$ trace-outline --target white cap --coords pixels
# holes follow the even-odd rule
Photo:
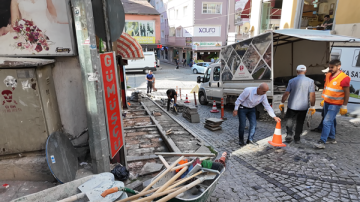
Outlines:
[[[296,69],[298,71],[306,71],[306,66],[304,65],[298,65]]]
[[[324,73],[330,72],[329,71],[329,67],[323,70],[321,71]]]

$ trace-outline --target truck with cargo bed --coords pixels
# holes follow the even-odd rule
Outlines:
[[[349,43],[360,43],[359,39],[351,37],[333,35],[328,31],[293,29],[283,29],[269,32],[223,47],[220,53],[220,62],[211,64],[205,72],[203,77],[198,76],[197,81],[200,85],[198,94],[199,102],[203,105],[213,101],[220,103],[222,97],[225,104],[234,104],[238,97],[246,87],[254,87],[258,86],[262,83],[267,83],[270,89],[267,93],[268,100],[276,112],[279,112],[278,105],[290,79],[296,77],[296,67],[301,64],[307,66],[307,71],[306,75],[315,81],[317,104],[322,100],[321,94],[325,81],[325,76],[321,70],[326,69],[330,60],[332,46],[334,42]],[[258,105],[257,110],[259,114],[264,112],[262,105]]]

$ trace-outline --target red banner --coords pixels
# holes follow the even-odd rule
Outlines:
[[[123,137],[121,115],[121,111],[120,106],[121,104],[119,92],[119,86],[117,76],[118,75],[116,65],[115,59],[115,55],[112,51],[108,53],[100,54],[101,65],[102,77],[104,93],[106,116],[106,122],[108,130],[109,139],[110,153],[112,159],[117,153],[123,145]]]

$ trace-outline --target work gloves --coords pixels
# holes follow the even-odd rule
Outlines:
[[[343,115],[347,114],[347,106],[346,105],[342,105],[340,109],[340,114]]]
[[[308,111],[308,114],[312,114],[311,115],[315,114],[316,110],[315,111],[315,106],[311,106]]]
[[[284,103],[281,103],[279,106],[280,111],[283,111],[284,109]]]
[[[173,106],[176,107],[176,103],[174,103]]]
[[[321,107],[324,107],[324,99],[320,104]]]

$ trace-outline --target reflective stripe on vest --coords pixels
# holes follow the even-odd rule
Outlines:
[[[345,93],[341,85],[341,81],[348,76],[345,73],[341,72],[340,74],[330,81],[330,77],[333,75],[330,73],[329,72],[326,76],[325,87],[323,91],[322,97],[324,98],[324,101],[329,103],[342,105],[344,101]]]

